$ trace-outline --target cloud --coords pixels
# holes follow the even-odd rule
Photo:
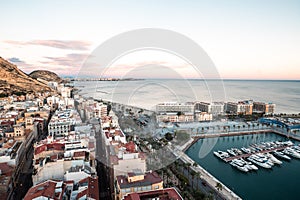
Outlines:
[[[17,66],[22,68],[23,67],[31,67],[31,65],[24,61],[19,58],[15,57],[10,57],[12,58],[7,58],[7,60],[16,65],[17,65]]]
[[[67,54],[66,56],[60,57],[44,57],[51,61],[46,61],[40,63],[47,64],[56,65],[74,67],[78,67],[82,66],[82,65],[85,60],[89,55],[87,54],[77,54],[73,53],[75,54]]]
[[[5,41],[5,43],[16,45],[35,45],[51,47],[60,49],[79,50],[89,50],[91,43],[87,41],[75,40],[40,40],[22,41],[17,41],[7,40],[9,41]]]
[[[25,62],[16,57],[11,57],[13,58],[8,58],[8,61],[18,64],[21,63],[25,63]]]

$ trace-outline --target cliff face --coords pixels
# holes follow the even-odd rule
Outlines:
[[[51,88],[50,88],[45,84],[38,81],[32,78],[19,69],[18,68],[17,66],[0,57],[0,94],[3,95],[17,94],[24,93],[38,92],[51,91]]]
[[[32,72],[28,75],[32,78],[37,79],[39,78],[47,81],[52,81],[60,83],[64,82],[63,81],[58,75],[53,72],[48,71],[44,70],[37,70]]]

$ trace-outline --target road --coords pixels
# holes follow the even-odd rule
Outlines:
[[[99,191],[100,199],[103,200],[112,200],[110,184],[110,172],[109,167],[105,164],[108,163],[108,158],[105,144],[101,136],[101,129],[100,127],[100,132],[96,132],[96,155],[97,167],[96,167],[99,183]]]

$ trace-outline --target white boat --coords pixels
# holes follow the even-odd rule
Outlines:
[[[248,166],[251,166],[249,167],[253,170],[258,170],[258,169],[252,162],[246,161],[244,162],[246,162]]]
[[[232,150],[234,149],[228,149],[227,152],[233,156],[234,156],[238,155]]]
[[[244,164],[237,159],[235,159],[231,161],[230,164],[235,167],[241,171],[246,172],[250,171],[249,170]]]
[[[281,158],[288,160],[291,160],[291,158],[283,153],[282,152],[274,151],[273,154],[278,157]]]
[[[269,160],[275,164],[282,164],[282,161],[279,160],[271,154],[269,153],[266,154],[266,155],[269,159]]]
[[[262,159],[255,155],[250,155],[252,156],[248,157],[248,160],[251,161],[251,162],[256,164],[261,167],[265,168],[270,169],[272,166],[267,163],[267,161]]]
[[[248,148],[242,147],[241,150],[245,153],[250,154],[251,152],[252,151]]]
[[[223,160],[224,159],[230,156],[229,155],[227,152],[221,151],[214,151],[214,153],[213,151],[214,155]]]
[[[288,147],[284,150],[283,149],[283,153],[284,153],[293,157],[296,158],[300,159],[300,154],[298,153],[294,150]]]
[[[263,160],[264,161],[271,166],[275,165],[274,164],[267,156],[261,153],[257,153],[259,154],[254,154]]]
[[[240,162],[249,170],[258,170],[258,169],[253,163],[245,161],[243,158],[238,159],[239,161]]]

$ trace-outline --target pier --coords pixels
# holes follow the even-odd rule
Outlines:
[[[288,146],[283,146],[270,149],[263,150],[258,152],[246,154],[243,154],[235,156],[224,158],[223,160],[226,162],[232,161],[232,160],[241,158],[245,158],[249,157],[254,154],[261,153],[267,153],[272,152],[277,150],[281,151],[279,150],[283,150],[288,147],[292,145],[286,145]]]

